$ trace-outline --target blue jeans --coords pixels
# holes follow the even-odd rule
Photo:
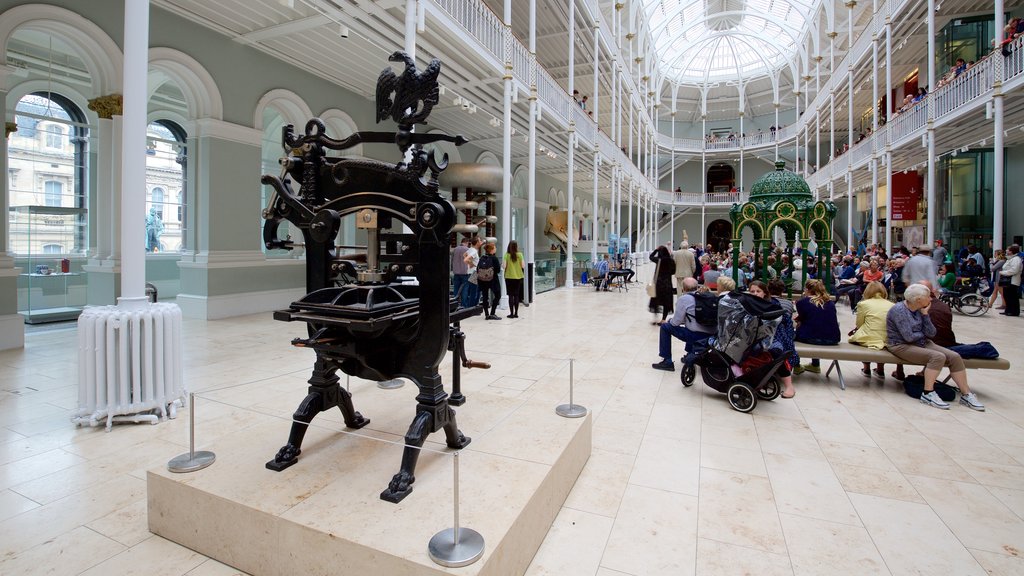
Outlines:
[[[461,304],[464,300],[465,296],[465,290],[464,286],[468,285],[469,274],[453,274],[452,287],[453,293]],[[463,293],[460,293],[460,289],[462,289]]]
[[[480,298],[479,288],[477,284],[474,284],[467,281],[463,288],[462,307],[466,308],[475,306],[479,304]]]
[[[673,336],[689,344],[690,343],[708,338],[711,334],[692,331],[684,326],[674,326],[667,322],[660,326],[659,341],[659,354],[665,361],[673,362],[671,348]]]

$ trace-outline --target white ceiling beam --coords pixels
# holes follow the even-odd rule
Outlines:
[[[320,14],[286,22],[244,34],[233,38],[234,41],[244,44],[252,44],[261,42],[270,39],[294,34],[323,26],[332,23],[331,19],[324,15],[318,15]]]

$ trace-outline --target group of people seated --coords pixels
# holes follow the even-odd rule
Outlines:
[[[660,324],[659,347],[660,361],[651,365],[658,370],[675,371],[672,339],[682,340],[689,347],[714,337],[718,326],[699,316],[701,295],[711,293],[723,298],[735,289],[778,302],[786,312],[772,345],[774,354],[789,354],[789,361],[777,374],[783,387],[781,397],[792,398],[796,393],[791,377],[805,372],[821,373],[819,359],[802,366],[794,344],[837,345],[842,339],[836,305],[837,296],[848,296],[856,317],[856,328],[849,335],[849,342],[875,349],[885,349],[910,366],[924,366],[922,403],[947,410],[950,406],[933,391],[940,370],[946,366],[961,395],[959,403],[973,410],[984,411],[984,406],[970,390],[962,357],[949,347],[957,345],[949,306],[941,301],[939,283],[943,281],[929,247],[923,246],[911,250],[903,247],[891,257],[876,245],[862,247],[863,253],[833,257],[835,285],[827,286],[812,267],[805,283],[794,283],[804,278],[798,246],[791,252],[776,248],[764,263],[762,255],[751,252],[742,254],[735,275],[727,251],[703,253],[687,248],[699,264],[676,278],[680,294]],[[1003,297],[1010,311],[1019,313],[1019,297],[1022,269],[1019,245],[1010,246],[1002,260],[992,258],[993,274],[1003,277]],[[984,273],[983,258],[975,246],[969,246],[958,268],[971,274]],[[863,375],[885,377],[884,365],[863,365]],[[900,381],[906,377],[901,363],[891,375]],[[768,283],[753,279],[763,275],[762,265],[770,272]],[[799,290],[800,295],[795,301],[786,297],[786,292]],[[892,295],[897,289],[903,299],[897,303]],[[944,248],[938,254],[945,259]]]

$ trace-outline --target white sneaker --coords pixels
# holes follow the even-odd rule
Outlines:
[[[950,408],[949,404],[942,400],[934,390],[922,394],[919,400],[923,403],[940,409],[947,410]]]
[[[977,411],[985,411],[985,406],[979,402],[974,393],[970,393],[965,395],[961,393],[960,400],[961,404],[970,408]]]

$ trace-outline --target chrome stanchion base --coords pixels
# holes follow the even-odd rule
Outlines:
[[[167,467],[170,472],[175,473],[183,473],[194,472],[206,468],[215,462],[215,453],[208,451],[199,451],[191,454],[185,453],[175,457],[169,461]]]
[[[402,388],[404,385],[404,380],[395,378],[397,379],[394,379],[382,381],[377,384],[378,388],[386,390],[390,390]]]
[[[585,416],[588,412],[586,408],[580,405],[574,404],[563,404],[556,407],[556,414],[563,417],[570,418],[579,418]]]
[[[435,534],[430,540],[428,546],[428,553],[432,561],[446,567],[461,567],[469,565],[480,559],[484,551],[484,540],[481,534],[470,528],[459,528],[459,542],[454,542],[454,528],[447,528]]]

